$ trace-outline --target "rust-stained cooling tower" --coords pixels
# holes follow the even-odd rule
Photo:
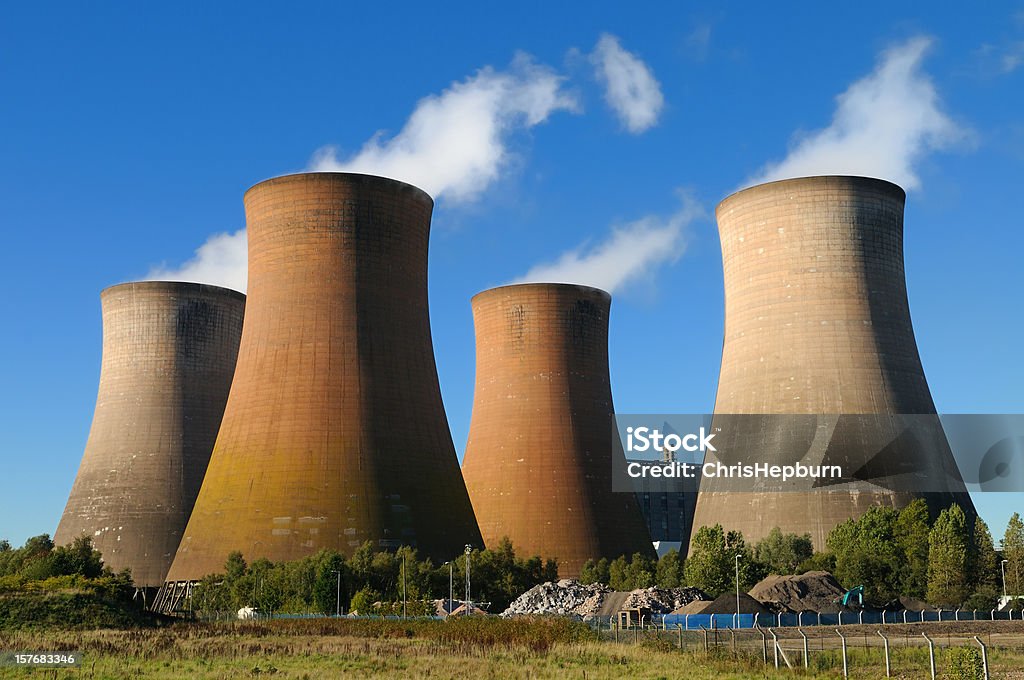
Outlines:
[[[613,449],[613,411],[608,362],[608,317],[611,297],[602,290],[576,285],[542,283],[504,286],[484,291],[472,298],[477,350],[475,397],[463,471],[484,540],[490,546],[507,535],[520,555],[557,559],[561,577],[577,577],[585,560],[639,552],[654,557],[653,547],[633,492],[612,492],[612,475]]]
[[[717,208],[725,283],[725,337],[715,411],[715,426],[723,426],[718,440],[744,444],[707,456],[706,462],[791,464],[812,450],[818,463],[843,462],[845,483],[804,486],[802,490],[768,493],[738,493],[735,483],[716,478],[702,480],[693,529],[717,523],[742,531],[748,541],[756,541],[777,525],[785,532],[810,533],[817,548],[822,549],[830,528],[875,506],[901,507],[916,497],[926,497],[933,511],[954,501],[974,513],[937,418],[919,357],[909,311],[903,256],[904,190],[890,182],[862,177],[828,176],[786,180],[754,186],[727,197]],[[898,419],[859,416],[855,414],[920,414],[917,433],[902,431]],[[727,414],[780,414],[760,419]],[[799,414],[829,414],[817,420]]]
[[[103,356],[97,403],[86,448],[69,500],[55,535],[55,543],[66,544],[83,534],[92,538],[106,565],[117,571],[130,567],[137,586],[162,586],[200,487],[218,431],[232,379],[242,326],[245,296],[233,290],[191,283],[150,281],[118,285],[105,289],[101,295],[103,322]]]
[[[414,186],[381,177],[341,173],[314,173],[283,176],[254,185],[245,195],[249,256],[248,301],[236,373],[210,466],[167,580],[186,581],[223,571],[227,554],[238,549],[248,559],[292,560],[326,547],[349,553],[367,540],[382,549],[407,544],[439,561],[459,554],[466,543],[481,543],[443,409],[431,340],[427,303],[427,255],[432,199]]]

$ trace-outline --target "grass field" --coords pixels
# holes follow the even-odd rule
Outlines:
[[[194,624],[182,623],[158,629],[61,631],[19,631],[0,633],[0,650],[81,651],[85,662],[80,668],[55,670],[0,668],[0,677],[77,678],[264,678],[380,677],[407,680],[414,678],[575,678],[591,680],[610,678],[841,678],[841,656],[828,636],[811,642],[810,670],[803,670],[797,631],[780,629],[787,658],[799,668],[775,670],[771,654],[768,668],[763,664],[760,634],[748,632],[738,635],[734,652],[730,635],[719,633],[717,648],[712,638],[706,652],[701,634],[686,634],[680,651],[678,634],[671,632],[620,635],[620,642],[597,638],[586,626],[561,619],[507,621],[490,618],[447,622],[431,621],[304,620]],[[989,658],[993,678],[1024,678],[1024,647],[1004,647],[1000,637],[1005,635],[1008,646],[1024,635],[1024,623],[1019,630],[986,631],[992,639]],[[927,647],[891,626],[894,677],[929,678]],[[849,635],[850,678],[884,678],[883,655],[864,630],[863,644],[856,634]],[[940,678],[970,678],[970,672],[954,671],[958,649],[969,639],[957,633],[937,640]]]

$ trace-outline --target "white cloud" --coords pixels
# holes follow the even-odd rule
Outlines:
[[[347,171],[382,175],[410,183],[422,188],[434,197],[457,202],[472,200],[499,178],[512,157],[511,138],[516,132],[531,128],[545,121],[556,111],[576,111],[578,106],[575,96],[563,90],[564,78],[545,65],[535,64],[528,55],[518,54],[505,72],[485,67],[469,78],[451,85],[439,95],[432,95],[420,100],[400,132],[388,140],[378,131],[358,153],[340,160],[335,149],[327,146],[316,152],[309,168],[316,171]],[[247,278],[247,247],[245,229],[231,234],[216,234],[197,250],[195,256],[180,267],[154,267],[149,274],[149,279],[184,280],[216,284],[245,291]]]
[[[676,261],[685,251],[685,229],[694,220],[706,215],[704,210],[686,191],[679,191],[682,207],[669,217],[648,216],[612,229],[612,234],[603,242],[588,249],[586,243],[563,254],[555,261],[538,265],[512,283],[552,282],[557,283],[572,283],[597,287],[612,293],[631,283],[650,277],[661,264]]]
[[[930,38],[916,37],[885,51],[873,72],[855,83],[837,97],[836,111],[830,126],[802,137],[781,162],[767,164],[748,184],[795,177],[825,174],[848,174],[872,176],[892,180],[907,189],[917,189],[921,183],[914,167],[927,152],[948,148],[970,137],[970,131],[958,125],[942,111],[940,98],[930,78],[920,69],[923,59],[931,44]]]
[[[546,121],[552,113],[562,110],[574,111],[579,107],[576,98],[562,88],[565,79],[548,67],[534,63],[527,55],[519,54],[506,72],[485,67],[468,79],[453,84],[439,95],[432,95],[421,100],[401,131],[389,140],[379,133],[369,140],[357,154],[340,160],[332,147],[319,150],[311,163],[310,170],[359,172],[387,176],[414,184],[434,196],[456,201],[465,201],[476,197],[498,178],[509,160],[509,137],[518,130],[528,129]]]
[[[233,233],[220,233],[212,236],[195,251],[195,256],[177,268],[155,267],[149,272],[147,279],[155,280],[187,281],[217,285],[245,292],[247,282],[247,246],[246,231],[242,229]]]
[[[659,83],[646,63],[632,53],[622,48],[617,37],[609,34],[602,34],[590,57],[597,78],[605,88],[605,100],[628,131],[636,135],[655,125],[664,105],[664,100]]]

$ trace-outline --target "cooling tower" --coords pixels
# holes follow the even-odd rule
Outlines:
[[[432,199],[416,187],[381,177],[339,173],[312,173],[283,176],[254,185],[245,195],[248,236],[248,301],[235,376],[208,472],[167,580],[188,581],[223,571],[227,554],[238,549],[248,559],[293,560],[327,548],[349,553],[368,540],[378,549],[409,545],[438,561],[460,554],[466,542],[480,545],[480,536],[459,467],[442,402],[432,346],[427,305],[427,255]]]
[[[806,486],[779,493],[735,493],[737,487],[721,479],[703,479],[695,513],[694,529],[715,523],[742,531],[748,541],[756,541],[777,525],[785,532],[810,533],[817,548],[822,549],[830,528],[875,506],[901,507],[917,497],[926,497],[933,512],[955,501],[973,512],[937,417],[918,352],[909,311],[903,259],[904,190],[890,182],[860,177],[829,176],[777,181],[742,190],[722,200],[716,211],[721,241],[725,288],[725,336],[715,411],[720,440],[743,444],[728,452],[748,462],[791,463],[813,450],[819,462],[844,462],[845,483]],[[862,414],[921,414],[925,433],[908,431],[893,418]],[[705,462],[723,459],[721,448]],[[776,414],[764,418],[729,414]]]
[[[545,283],[504,286],[483,292],[472,298],[477,350],[475,396],[463,471],[485,543],[491,546],[507,535],[519,555],[557,559],[561,577],[577,577],[585,560],[640,552],[653,558],[653,548],[634,494],[612,492],[612,472],[613,452],[613,411],[608,362],[608,317],[611,297],[603,291],[583,286]]]
[[[85,533],[102,553],[105,564],[116,571],[131,567],[135,585],[152,587],[163,584],[200,487],[212,451],[231,384],[241,334],[245,296],[229,289],[190,283],[150,281],[113,286],[102,291],[103,339],[102,365],[96,408],[84,455],[65,510],[55,535],[55,543],[66,544]]]

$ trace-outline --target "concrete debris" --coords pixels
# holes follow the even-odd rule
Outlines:
[[[622,609],[649,609],[656,613],[666,613],[695,600],[710,599],[704,592],[696,588],[675,588],[671,589],[657,588],[639,589],[627,593],[614,591],[604,584],[583,584],[573,579],[563,579],[556,582],[549,582],[536,586],[516,599],[501,616],[506,617],[525,615],[558,615],[575,616],[586,619],[597,616],[613,616]]]

